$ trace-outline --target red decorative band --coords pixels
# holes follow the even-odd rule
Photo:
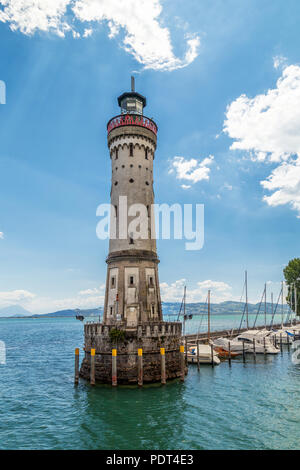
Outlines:
[[[157,135],[157,125],[150,119],[144,116],[124,114],[125,115],[120,115],[113,118],[108,122],[107,128],[108,134],[114,129],[118,127],[131,125],[138,126],[146,128],[150,130],[156,135]]]

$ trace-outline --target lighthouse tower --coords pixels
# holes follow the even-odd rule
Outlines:
[[[108,124],[108,145],[112,167],[111,201],[112,207],[111,224],[114,228],[114,235],[110,239],[107,276],[104,312],[104,324],[113,324],[120,321],[130,327],[135,327],[140,323],[147,321],[153,322],[162,321],[160,293],[158,278],[158,259],[156,251],[156,245],[154,225],[154,217],[152,209],[154,203],[153,180],[153,165],[157,141],[157,127],[154,121],[144,116],[143,112],[146,105],[146,98],[135,91],[134,80],[132,76],[131,92],[123,93],[118,99],[118,103],[121,109],[121,114],[111,119]]]
[[[107,264],[107,277],[103,319],[102,323],[88,322],[84,325],[85,343],[85,356],[81,365],[80,376],[92,382],[130,384],[163,381],[183,376],[186,371],[183,360],[181,344],[181,322],[163,322],[158,274],[158,259],[155,240],[154,217],[152,206],[154,202],[153,181],[153,165],[157,143],[157,126],[153,120],[143,115],[147,99],[135,91],[134,79],[132,78],[130,92],[123,93],[118,99],[120,114],[112,118],[107,125],[108,148],[112,167],[111,192],[111,231]]]

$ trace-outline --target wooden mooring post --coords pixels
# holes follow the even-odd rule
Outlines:
[[[90,383],[91,385],[95,385],[95,350],[93,347],[90,352]]]
[[[75,376],[74,381],[75,385],[77,385],[79,380],[79,348],[75,348]]]
[[[164,385],[166,384],[166,375],[165,358],[165,348],[160,348],[161,360],[161,384]]]
[[[243,339],[242,343],[243,349],[243,362],[245,363],[246,360],[245,355],[245,342]]]
[[[229,366],[231,366],[231,343],[232,342],[228,341],[228,356]]]
[[[181,381],[184,382],[185,378],[185,356],[184,345],[180,345],[180,351],[181,369]]]
[[[213,344],[209,345],[211,346],[211,364],[214,369],[214,353]]]
[[[264,351],[264,355],[266,355],[266,339],[264,335],[263,339]]]
[[[253,339],[253,351],[254,361],[256,361],[256,343],[254,337]]]
[[[112,386],[117,386],[117,349],[115,348],[113,349],[112,350]]]
[[[199,340],[197,340],[197,367],[199,373],[200,371],[200,364],[199,349]]]
[[[138,386],[142,387],[143,385],[143,352],[142,348],[139,348],[138,351]]]

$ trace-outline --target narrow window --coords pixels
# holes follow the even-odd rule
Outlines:
[[[154,283],[153,285],[153,279],[152,275],[149,279],[149,283],[150,287],[153,287]]]
[[[129,242],[129,244],[132,244],[130,245],[134,244],[134,241],[132,237],[130,237]]]
[[[145,159],[148,159],[148,148],[146,148],[145,151]]]
[[[113,315],[113,307],[110,307],[110,315]]]
[[[130,276],[130,280],[129,284],[132,285],[134,285],[134,277],[132,276]]]
[[[133,145],[134,144],[130,143],[129,147],[130,153],[129,154],[132,158],[133,154]]]
[[[154,305],[151,306],[152,313],[153,317],[155,313],[155,309]]]
[[[118,214],[118,209],[117,205],[114,206],[115,210],[115,215],[117,218]]]
[[[118,159],[118,149],[116,149],[115,154],[115,159]]]
[[[115,277],[113,277],[115,276],[111,277],[111,288],[114,288],[115,286]]]

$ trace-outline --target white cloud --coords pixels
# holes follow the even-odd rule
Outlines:
[[[186,299],[187,303],[200,302],[205,302],[207,297],[208,290],[211,289],[211,302],[217,303],[232,299],[232,290],[231,286],[226,283],[219,281],[206,280],[197,282],[196,288],[187,288],[186,295]],[[166,302],[181,302],[183,296],[183,292],[186,281],[185,279],[181,279],[170,284],[163,282],[160,284],[162,300]]]
[[[97,288],[82,290],[73,296],[65,298],[57,299],[37,295],[25,290],[17,290],[5,292],[0,292],[0,307],[8,306],[14,304],[18,304],[34,313],[47,313],[59,310],[81,308],[83,309],[88,308],[94,308],[104,304],[105,288],[104,284]]]
[[[273,64],[275,69],[277,69],[281,68],[285,66],[287,62],[287,58],[283,56],[275,56],[273,59]]]
[[[276,206],[288,204],[295,210],[298,211],[298,218],[300,218],[300,156],[296,159],[288,162],[284,162],[276,168],[273,171],[267,179],[261,182],[262,186],[266,189],[274,192],[269,196],[265,195],[264,200],[271,206]]]
[[[13,303],[25,303],[35,298],[35,294],[32,293],[26,290],[15,290],[13,291],[4,291],[0,292],[0,304],[1,306],[5,306],[9,305]]]
[[[226,182],[225,182],[223,186],[223,188],[228,190],[231,191],[233,190],[233,186],[229,184]]]
[[[190,189],[191,187],[191,185],[187,185],[183,184],[182,183],[181,188],[186,189]]]
[[[92,35],[93,31],[93,29],[91,28],[87,28],[84,30],[83,37],[84,37],[86,38]]]
[[[209,180],[210,174],[210,167],[213,162],[214,158],[211,154],[209,157],[205,158],[201,161],[193,158],[188,160],[183,157],[179,156],[174,157],[171,163],[171,167],[169,173],[175,173],[177,179],[182,180],[187,180],[193,184],[203,180]],[[182,185],[183,188],[186,189],[191,186]]]
[[[271,206],[288,204],[300,214],[300,199],[299,195],[300,187],[300,91],[300,66],[292,65],[284,68],[275,88],[268,90],[266,94],[260,94],[253,98],[242,95],[229,105],[226,112],[226,118],[223,131],[229,135],[234,141],[230,149],[237,150],[243,150],[247,152],[251,160],[255,162],[274,163],[278,165],[266,180],[261,182],[262,186],[269,191],[273,191],[272,195],[265,195],[264,200]]]
[[[81,296],[89,296],[100,295],[98,294],[103,295],[103,294],[105,290],[105,283],[98,288],[88,289],[80,291],[79,292],[78,294]]]
[[[2,232],[0,232],[0,239],[4,239],[4,233]]]
[[[64,38],[66,31],[72,31],[73,37],[79,37],[80,33],[75,30],[77,23],[107,23],[109,30],[109,37],[113,38],[120,34],[124,33],[120,39],[123,48],[133,55],[135,59],[147,69],[162,70],[172,70],[185,67],[196,59],[200,43],[200,37],[185,33],[186,52],[183,58],[178,58],[174,53],[168,28],[162,25],[161,15],[162,7],[160,0],[127,0],[123,2],[116,0],[0,0],[0,21],[9,23],[12,30],[19,30],[25,34],[32,34],[38,31],[50,31]],[[86,28],[82,37],[87,37],[92,33],[92,28]]]
[[[47,31],[52,32],[62,37],[65,35],[65,32],[71,29],[69,25],[64,19],[67,7],[70,3],[70,0],[0,0],[0,21],[9,23],[12,30],[14,31],[18,30],[25,34],[32,34],[38,30],[46,32]]]

